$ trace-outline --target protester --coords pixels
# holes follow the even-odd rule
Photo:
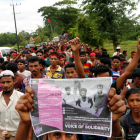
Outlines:
[[[118,46],[116,49],[116,51],[113,55],[113,56],[121,54],[121,48]]]
[[[25,70],[25,60],[21,59],[17,61],[18,71],[18,73],[24,75],[26,77],[30,76],[31,74],[31,72],[27,70]]]
[[[49,58],[51,65],[44,71],[46,71],[46,75],[54,79],[64,79],[65,78],[64,69],[62,68],[58,65],[59,61],[59,54],[56,52],[51,52],[49,56]]]
[[[126,115],[122,116],[120,120],[121,124],[122,128],[123,127],[125,135],[124,139],[129,140],[129,139],[131,140],[135,140],[137,136],[140,132],[140,89],[138,88],[133,88],[129,90],[126,95],[127,102],[129,106],[130,110],[130,112]]]
[[[14,74],[15,80],[15,89],[19,91],[22,91],[22,87],[23,81],[26,77],[23,75],[18,73],[18,68],[16,63],[10,63],[8,64],[7,64],[6,68],[7,70],[11,70]]]
[[[6,139],[10,140],[14,140],[16,134],[20,119],[19,115],[15,109],[16,104],[19,99],[19,98],[24,94],[14,89],[15,80],[13,71],[8,70],[4,70],[6,71],[1,72],[0,77],[1,88],[4,90],[1,92],[0,93],[0,126],[0,140],[4,140]]]

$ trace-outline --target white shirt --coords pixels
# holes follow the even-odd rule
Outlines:
[[[117,52],[115,52],[114,51],[113,56],[117,55]],[[121,54],[120,52],[119,54]]]
[[[27,70],[26,70],[22,72],[18,71],[18,73],[24,75],[26,77],[30,76],[31,74],[31,72]]]
[[[136,140],[140,140],[140,134],[139,134],[136,139]]]
[[[24,95],[24,94],[16,90],[15,89],[10,97],[10,100],[8,106],[7,105],[2,94],[2,92],[0,92],[0,130],[4,131],[5,130],[9,131],[10,133],[11,131],[11,135],[14,136],[16,135],[17,129],[19,124],[20,118],[19,114],[18,113],[15,108],[15,107],[17,103],[17,102],[22,95]]]

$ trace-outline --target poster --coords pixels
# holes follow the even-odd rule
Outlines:
[[[36,135],[38,137],[51,132],[57,131],[61,131],[69,133],[97,135],[108,137],[110,137],[112,132],[112,114],[109,110],[107,106],[108,100],[107,102],[108,92],[110,89],[112,81],[112,78],[108,77],[109,78],[102,78],[68,79],[56,79],[58,80],[52,79],[31,79],[31,86],[34,91],[34,96],[33,98],[34,102],[33,111],[31,114],[31,119],[33,128]]]

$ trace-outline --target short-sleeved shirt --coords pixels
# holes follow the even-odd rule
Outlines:
[[[128,114],[121,117],[120,122],[122,127],[123,127],[125,135],[125,139],[128,140],[135,140],[137,136],[140,132],[140,123],[137,123],[133,118],[131,115],[131,112],[129,113]]]
[[[51,66],[46,69],[45,70],[46,75],[52,78],[53,79],[65,79],[65,76],[64,69],[59,66],[58,67],[57,69],[53,74],[50,69]]]
[[[18,113],[15,108],[15,107],[17,103],[17,102],[22,95],[24,95],[24,94],[16,90],[13,90],[13,92],[11,96],[9,97],[10,101],[8,105],[6,103],[2,94],[2,92],[0,92],[0,130],[4,131],[5,130],[9,131],[10,133],[11,131],[11,135],[14,136],[16,135],[17,129],[19,124],[20,118],[19,114]]]

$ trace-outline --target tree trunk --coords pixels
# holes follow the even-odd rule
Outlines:
[[[114,53],[115,51],[116,53],[116,48],[117,46],[115,42],[113,42]]]

